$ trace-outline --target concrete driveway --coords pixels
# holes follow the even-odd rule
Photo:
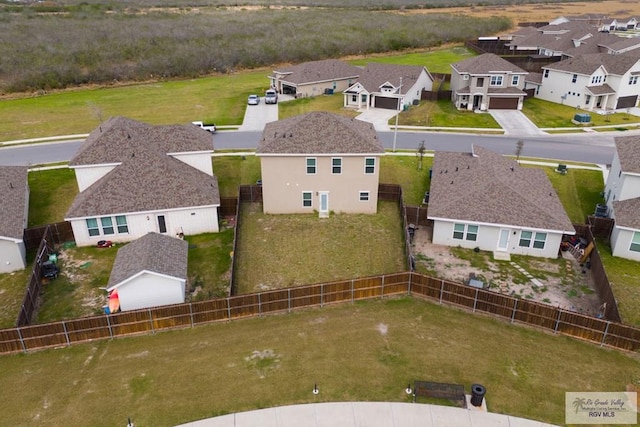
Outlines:
[[[242,125],[239,128],[240,131],[262,131],[266,123],[278,120],[278,104],[266,104],[264,101],[264,97],[260,95],[261,99],[259,105],[247,105]]]
[[[358,110],[361,114],[355,117],[359,120],[372,123],[376,131],[389,131],[390,129],[388,122],[392,118],[398,113],[397,110],[386,109],[378,108],[370,108],[368,109]]]
[[[525,136],[538,135],[542,135],[546,133],[536,127],[521,111],[515,110],[490,110],[489,112],[492,116],[504,130],[506,135],[520,135]]]

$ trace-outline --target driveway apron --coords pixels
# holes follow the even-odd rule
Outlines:
[[[521,135],[523,136],[542,135],[546,133],[536,127],[521,111],[515,110],[492,110],[488,112],[504,130],[506,135]]]

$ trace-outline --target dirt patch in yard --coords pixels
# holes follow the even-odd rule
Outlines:
[[[527,257],[512,257],[511,261],[495,260],[490,252],[468,250],[432,244],[431,229],[423,226],[417,229],[412,246],[416,261],[416,271],[421,272],[452,281],[466,283],[473,275],[484,284],[485,289],[516,297],[530,300],[593,316],[601,314],[601,305],[595,289],[591,271],[580,263],[568,252],[563,252],[563,257],[558,260]]]

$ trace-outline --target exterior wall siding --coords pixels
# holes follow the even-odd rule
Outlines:
[[[178,278],[173,278],[144,272],[140,275],[132,278],[117,288],[120,305],[122,311],[132,310],[171,304],[183,303],[185,300],[185,281]]]
[[[303,84],[297,85],[297,93],[304,97],[324,95],[325,89],[333,89],[334,94],[345,91],[349,87],[349,83],[353,84],[358,78],[350,78],[352,79],[335,80],[324,82],[318,82],[310,84]]]
[[[181,233],[192,235],[210,232],[219,232],[217,207],[195,207],[172,211],[160,211],[125,215],[127,219],[128,233],[119,233],[115,229],[115,234],[105,235],[89,236],[85,219],[74,219],[70,220],[77,246],[87,246],[96,245],[99,240],[110,240],[114,242],[128,242],[143,236],[151,231],[160,232],[158,224],[158,215],[164,215],[168,235],[176,235]]]
[[[115,168],[117,166],[93,166],[91,167],[74,167],[74,169],[79,190],[81,192],[85,190],[94,183]]]
[[[611,237],[610,242],[612,249],[612,256],[638,261],[640,261],[640,252],[636,252],[629,250],[634,233],[633,231],[619,228],[614,226]]]
[[[0,238],[0,273],[7,273],[24,269],[26,266],[26,253],[24,243],[22,242],[17,243],[13,241]]]
[[[524,228],[505,227],[486,225],[479,225],[477,240],[473,241],[456,239],[453,238],[454,223],[449,221],[435,220],[433,230],[433,243],[449,246],[460,247],[471,249],[478,247],[482,251],[494,251],[498,250],[498,243],[501,229],[509,229],[509,238],[506,251],[510,254],[550,258],[557,257],[562,237],[562,233],[557,233],[547,232],[547,237],[544,249],[526,248],[518,246],[520,237],[520,231]]]
[[[338,213],[365,213],[372,214],[377,212],[377,196],[380,162],[380,156],[366,156],[376,158],[375,174],[365,175],[365,156],[315,156],[317,160],[317,171],[315,175],[306,175],[306,158],[314,156],[305,156],[274,157],[266,156],[261,158],[263,190],[263,208],[265,213],[273,214],[282,213],[312,213],[319,210],[319,192],[329,191],[329,210]],[[334,157],[342,157],[342,174],[332,174],[332,161]],[[306,191],[312,192],[312,207],[302,207],[302,193]],[[359,195],[360,191],[369,191],[369,201],[359,201]]]
[[[189,153],[187,154],[179,154],[171,155],[175,158],[211,176],[213,175],[213,170],[211,157],[211,153]]]

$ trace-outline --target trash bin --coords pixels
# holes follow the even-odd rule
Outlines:
[[[479,384],[473,384],[471,388],[472,389],[471,402],[472,405],[478,407],[482,405],[483,399],[486,393],[486,391],[485,387]]]

